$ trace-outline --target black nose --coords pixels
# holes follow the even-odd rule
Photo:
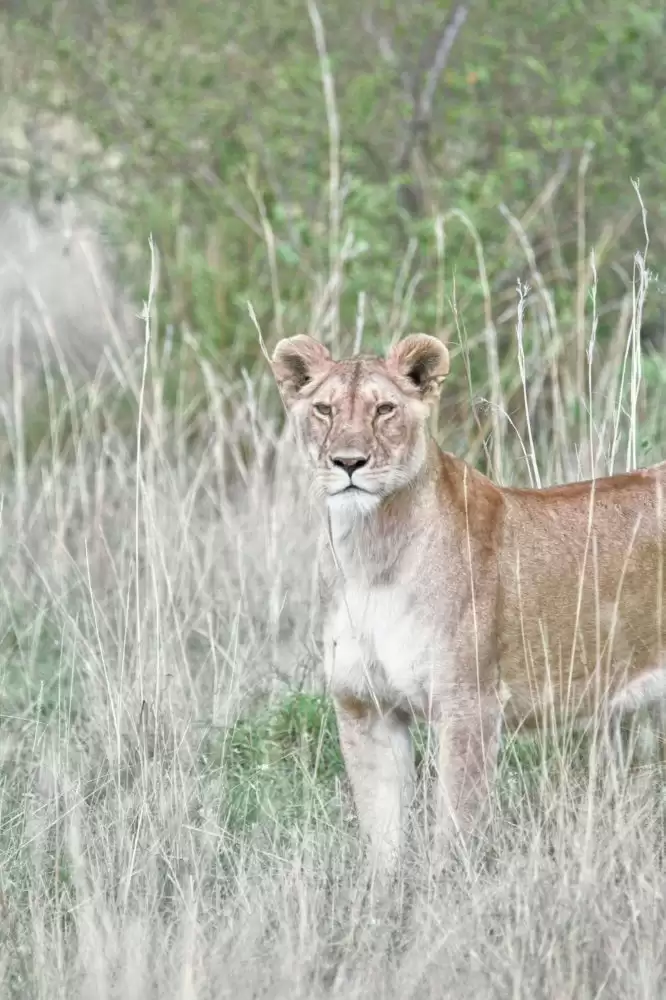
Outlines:
[[[332,464],[346,471],[351,478],[354,472],[366,465],[368,460],[367,457],[362,457],[356,456],[354,457],[332,457]]]

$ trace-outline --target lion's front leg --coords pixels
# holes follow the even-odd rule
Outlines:
[[[393,871],[398,861],[403,843],[408,809],[414,795],[415,769],[408,721],[399,713],[392,711],[381,712],[376,706],[350,698],[336,698],[335,703],[342,751],[352,788],[360,826],[369,843],[374,867],[385,873]]]
[[[453,709],[443,718],[439,728],[438,777],[436,849],[441,858],[445,857],[454,839],[465,841],[487,811],[494,783],[499,749],[501,726],[501,708],[494,697],[480,698],[475,695],[463,711]]]

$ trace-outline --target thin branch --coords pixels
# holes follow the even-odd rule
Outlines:
[[[472,0],[464,0],[454,6],[447,17],[436,42],[432,59],[427,59],[424,53],[416,73],[409,73],[401,66],[390,36],[378,27],[372,12],[366,12],[363,16],[363,25],[366,32],[374,38],[380,56],[394,73],[406,95],[412,103],[412,115],[404,125],[403,136],[393,167],[399,174],[407,171],[412,161],[413,152],[423,146],[430,130],[434,98],[439,81],[446,68],[455,42],[467,18]],[[421,197],[410,184],[401,186],[399,201],[410,214],[418,214]]]
[[[464,2],[456,5],[447,20],[438,39],[430,66],[422,69],[425,79],[419,95],[414,100],[414,109],[396,162],[397,170],[404,171],[409,165],[414,149],[421,146],[430,129],[434,97],[439,80],[447,65],[456,39],[468,16],[470,5]]]
[[[439,78],[446,68],[455,41],[468,16],[470,4],[460,3],[454,9],[441,34],[436,47],[434,57],[428,71],[418,104],[418,115],[422,121],[429,121],[432,114],[432,105]]]

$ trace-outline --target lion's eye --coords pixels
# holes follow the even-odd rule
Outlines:
[[[313,408],[319,415],[324,416],[329,416],[333,410],[329,404],[321,403],[315,403]]]
[[[377,415],[386,415],[391,413],[395,411],[396,407],[393,403],[386,402],[378,405],[376,411]]]

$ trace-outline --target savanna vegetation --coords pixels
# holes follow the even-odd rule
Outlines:
[[[422,783],[405,873],[389,895],[370,890],[321,671],[316,591],[317,517],[262,354],[283,334],[307,329],[339,350],[378,349],[409,329],[436,332],[450,344],[453,361],[435,431],[443,444],[506,483],[547,483],[666,458],[663,284],[666,159],[663,11],[642,2],[459,3],[256,2],[32,0],[4,5],[0,15],[0,201],[39,220],[20,244],[6,214],[0,224],[1,465],[0,480],[0,981],[6,997],[538,997],[660,997],[664,974],[663,780],[658,759],[634,766],[630,780],[602,771],[592,733],[507,740],[493,819],[436,879],[428,862],[429,733],[414,732]],[[93,229],[112,264],[115,292],[137,308],[107,309],[108,278],[73,238],[67,272],[45,241],[69,204]],[[22,319],[11,276],[20,269],[48,346],[24,355],[14,349]],[[77,283],[86,267],[93,277],[90,300]]]

